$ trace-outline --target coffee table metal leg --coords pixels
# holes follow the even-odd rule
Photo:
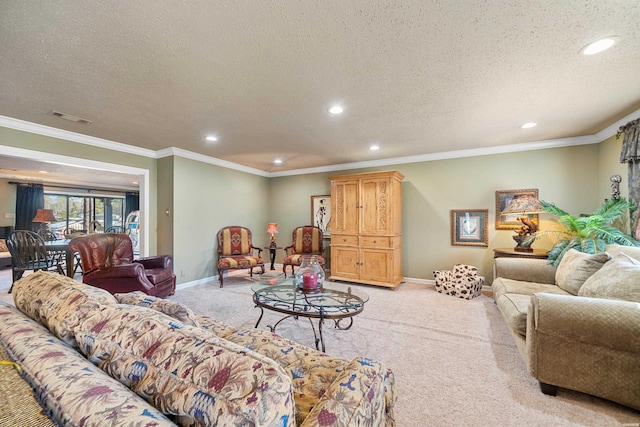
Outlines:
[[[350,329],[353,324],[353,317],[349,317],[349,324],[345,326],[342,326],[340,325],[341,321],[346,320],[345,318],[336,319],[335,322],[335,327],[341,330],[346,330]]]
[[[256,324],[254,328],[258,328],[259,325],[261,321],[264,314],[264,311],[262,307],[257,305],[254,307],[256,307],[260,308],[261,312],[261,313],[258,320],[257,320]]]

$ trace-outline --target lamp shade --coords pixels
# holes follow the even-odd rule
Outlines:
[[[277,223],[270,223],[268,224],[267,233],[272,235],[274,234],[278,234],[278,227]]]
[[[46,223],[53,222],[57,221],[54,215],[53,210],[49,209],[38,209],[36,214],[32,221],[33,222],[42,223]]]
[[[538,199],[531,195],[515,195],[509,204],[505,208],[501,213],[501,215],[526,214],[534,214],[542,212],[543,208]]]

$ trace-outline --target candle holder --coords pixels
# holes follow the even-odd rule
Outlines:
[[[324,272],[322,267],[318,262],[317,255],[304,255],[300,266],[295,274],[295,280],[298,288],[304,292],[313,292],[322,289],[324,278]]]

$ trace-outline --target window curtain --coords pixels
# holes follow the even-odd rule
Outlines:
[[[635,237],[640,238],[640,231],[638,228],[638,221],[640,202],[640,118],[629,122],[625,125],[620,127],[616,135],[617,139],[622,134],[624,134],[620,159],[620,163],[628,163],[628,183],[629,199],[636,203],[637,208],[631,213],[631,230],[635,230]]]
[[[27,230],[36,231],[40,225],[32,222],[38,210],[44,208],[44,190],[42,184],[18,184],[16,194],[16,215],[15,230]]]
[[[125,196],[125,217],[130,213],[135,210],[139,210],[139,194],[137,193],[131,193],[127,192]]]

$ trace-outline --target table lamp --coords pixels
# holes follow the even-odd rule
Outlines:
[[[275,234],[278,234],[278,227],[277,223],[270,223],[268,224],[267,233],[270,234],[270,247],[275,248],[276,246],[276,241]]]
[[[530,237],[538,231],[538,225],[535,219],[529,219],[528,215],[537,214],[544,210],[538,199],[531,195],[523,194],[521,195],[515,195],[511,201],[500,214],[501,216],[514,215],[519,215],[518,219],[522,224],[522,226],[515,228],[516,233],[513,237],[517,244],[513,250],[523,252],[532,252],[533,250],[530,246],[535,239]]]
[[[41,224],[41,228],[39,234],[46,240],[48,230],[47,225],[48,223],[57,221],[53,213],[53,210],[49,209],[38,209],[36,214],[32,221]]]

